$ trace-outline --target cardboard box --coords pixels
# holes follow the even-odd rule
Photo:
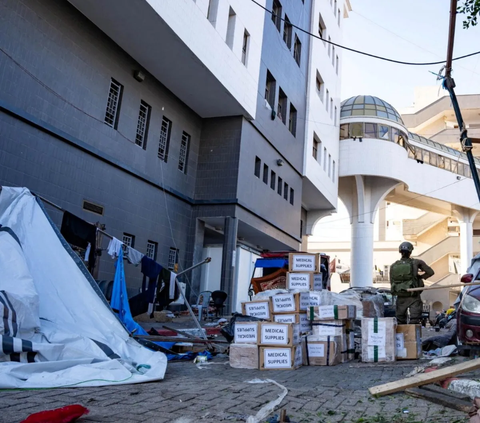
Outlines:
[[[320,272],[320,254],[298,253],[289,253],[289,272]]]
[[[363,317],[370,318],[380,317],[384,317],[384,303],[382,299],[382,301],[378,301],[364,300],[363,302],[362,300],[363,312]]]
[[[286,314],[280,313],[282,314],[274,314],[273,319],[274,322],[279,323],[296,324],[300,324],[300,313],[296,313]]]
[[[397,349],[396,358],[399,360],[416,359],[421,358],[423,354],[422,351],[421,325],[416,325],[410,324],[408,325],[397,325],[396,332],[396,345]]]
[[[302,346],[303,364],[313,366],[329,366],[342,363],[343,337],[327,337],[311,335],[303,338],[302,341]]]
[[[322,305],[320,306],[310,306],[308,313],[307,313],[310,320],[314,321],[333,320],[337,320],[354,319],[356,316],[356,305]]]
[[[311,334],[312,328],[311,323],[306,313],[300,313],[300,324],[299,322],[300,332],[303,334]]]
[[[300,293],[286,293],[284,294],[278,294],[271,297],[271,300],[273,313],[288,313],[288,314],[300,312]]]
[[[287,272],[287,289],[294,290],[299,290],[308,291],[313,290],[314,284],[314,274],[307,272]]]
[[[362,318],[362,362],[393,362],[396,358],[396,318]]]
[[[258,344],[259,336],[259,322],[235,322],[234,331],[234,343],[247,344]]]
[[[323,274],[321,273],[314,273],[313,277],[314,277],[313,291],[319,291],[323,290]]]
[[[313,291],[308,291],[310,292],[301,292],[299,293],[300,297],[300,311],[306,312],[309,311],[310,307],[313,306],[317,306],[321,305],[321,294],[317,292]]]
[[[300,343],[300,324],[291,325],[293,324],[275,323],[262,323],[260,325],[260,331],[259,344],[263,346],[294,346]]]
[[[230,344],[229,360],[230,366],[234,368],[243,369],[259,369],[259,361],[258,346],[250,344]]]
[[[248,302],[242,302],[242,314],[250,316],[267,320],[271,320],[272,316],[272,308],[270,298],[265,300],[259,300]]]
[[[279,347],[259,347],[259,360],[260,370],[293,370],[302,366],[302,349],[300,345],[299,346],[283,348]]]
[[[324,321],[311,321],[312,327],[312,334],[318,336],[344,336],[346,333],[347,321],[343,320],[328,320]]]

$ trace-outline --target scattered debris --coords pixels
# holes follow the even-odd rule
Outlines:
[[[246,421],[246,423],[259,423],[263,421],[267,416],[273,412],[275,408],[281,403],[288,393],[287,388],[282,385],[271,379],[267,379],[263,380],[259,379],[254,379],[246,382],[249,383],[255,384],[262,383],[272,383],[281,388],[282,392],[276,400],[271,401],[265,405],[259,410],[255,416],[249,416]]]
[[[69,405],[64,407],[51,410],[48,410],[32,414],[20,423],[69,423],[75,421],[84,415],[88,414],[89,410],[81,405],[77,404]]]
[[[427,385],[420,388],[407,388],[405,391],[408,395],[435,403],[440,405],[467,413],[470,413],[473,409],[472,403],[469,397],[460,395],[435,385]]]

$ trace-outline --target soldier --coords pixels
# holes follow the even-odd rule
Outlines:
[[[407,324],[407,310],[410,309],[410,324],[420,324],[423,308],[423,303],[421,299],[421,291],[408,292],[407,289],[411,288],[424,287],[424,280],[434,275],[434,271],[422,260],[409,258],[414,248],[410,242],[402,242],[398,248],[402,258],[390,266],[390,279],[392,295],[397,296],[396,307],[396,317],[399,324]]]

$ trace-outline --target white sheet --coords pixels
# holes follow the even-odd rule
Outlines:
[[[16,301],[12,306],[18,310],[17,317],[20,328],[13,338],[15,353],[22,346],[22,340],[31,342],[33,352],[37,352],[34,363],[10,361],[13,357],[0,352],[0,388],[26,388],[76,386],[96,386],[144,382],[163,379],[166,370],[167,360],[164,354],[147,349],[132,339],[105,302],[98,296],[87,277],[71,256],[72,251],[66,249],[35,198],[27,189],[2,187],[0,195],[0,224],[11,229],[19,239],[21,248],[15,245],[16,241],[4,232],[0,232],[0,289]],[[0,336],[9,335],[0,324]]]

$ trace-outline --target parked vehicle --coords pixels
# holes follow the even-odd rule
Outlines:
[[[467,269],[467,273],[462,276],[461,281],[466,284],[454,305],[456,306],[457,328],[457,334],[459,349],[463,352],[470,350],[473,345],[477,351],[480,347],[480,286],[469,286],[468,284],[474,281],[479,281],[480,277],[480,253],[472,259],[471,266]]]

